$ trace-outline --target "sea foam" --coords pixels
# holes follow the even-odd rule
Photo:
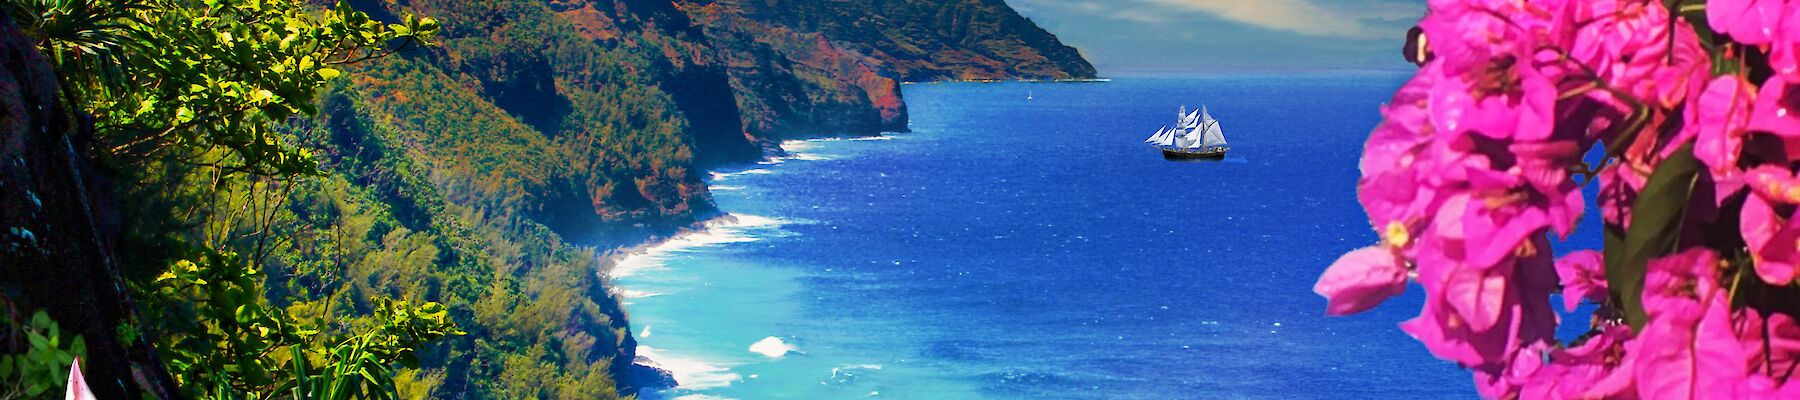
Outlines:
[[[710,180],[716,182],[726,180],[737,176],[748,175],[771,174],[773,171],[761,168],[756,168],[730,172],[726,172],[714,171],[710,173]]]
[[[772,336],[763,339],[753,344],[749,347],[749,351],[763,355],[770,358],[781,358],[791,352],[798,352],[798,348],[791,344],[784,342],[782,339]]]
[[[741,375],[730,371],[730,369],[715,363],[667,353],[649,346],[639,345],[636,350],[639,356],[649,359],[654,366],[667,371],[675,378],[679,388],[697,390],[729,386],[734,382],[741,380]]]
[[[701,248],[726,244],[751,242],[759,239],[754,231],[775,229],[789,222],[778,219],[751,215],[726,215],[704,222],[701,229],[684,233],[631,254],[627,254],[616,258],[609,272],[610,277],[616,279],[630,276],[642,271],[663,268],[668,259],[678,254]],[[626,289],[619,293],[629,299],[634,291]]]

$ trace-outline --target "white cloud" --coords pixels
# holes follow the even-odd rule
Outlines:
[[[1327,6],[1316,0],[1142,0],[1147,2],[1205,12],[1238,22],[1274,30],[1293,32],[1313,36],[1358,38],[1356,39],[1387,38],[1396,35],[1388,28],[1371,25],[1370,20],[1394,19],[1406,15],[1420,15],[1423,11],[1423,4],[1412,7],[1389,5],[1372,5],[1365,2],[1352,2],[1362,4],[1339,4],[1335,6]]]
[[[1196,12],[1209,14],[1228,20],[1262,28],[1314,36],[1355,39],[1385,39],[1395,37],[1395,27],[1381,25],[1398,21],[1409,21],[1423,15],[1425,1],[1385,0],[1116,0],[1103,2],[1086,0],[1009,0],[1024,10],[1046,7],[1066,9],[1086,14],[1118,20],[1145,23],[1183,22],[1185,14]]]

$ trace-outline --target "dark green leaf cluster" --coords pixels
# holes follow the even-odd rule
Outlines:
[[[24,397],[34,398],[60,396],[72,365],[76,359],[87,356],[85,340],[81,335],[64,335],[58,324],[42,311],[36,311],[27,321],[16,321],[11,310],[0,313],[0,342],[6,350],[6,354],[0,354],[0,397],[9,399]]]

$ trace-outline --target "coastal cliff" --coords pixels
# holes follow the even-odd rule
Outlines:
[[[114,378],[107,392],[169,392],[171,386],[142,336],[123,337],[133,306],[124,287],[144,287],[176,258],[170,238],[197,235],[193,214],[211,198],[273,196],[259,235],[282,238],[275,242],[221,240],[221,249],[256,256],[267,274],[262,301],[302,320],[340,321],[331,330],[369,324],[373,296],[444,303],[450,320],[465,332],[418,353],[420,371],[395,379],[402,392],[442,398],[612,398],[633,393],[645,374],[633,366],[637,348],[624,307],[599,270],[599,252],[669,234],[717,214],[704,179],[708,167],[758,161],[786,139],[905,131],[907,120],[902,81],[1087,78],[1095,72],[1080,55],[997,0],[788,2],[715,0],[353,0],[347,4],[379,21],[400,22],[405,12],[431,16],[441,23],[435,44],[350,66],[318,95],[316,114],[271,123],[275,139],[317,156],[319,174],[302,180],[257,182],[245,188],[209,187],[194,177],[207,166],[152,162],[161,169],[108,171],[78,142],[65,154],[55,153],[58,140],[82,140],[82,120],[56,109],[38,108],[27,116],[21,104],[50,104],[45,67],[9,58],[10,84],[5,154],[30,162],[0,169],[0,198],[7,206],[0,219],[12,228],[5,264],[34,266],[6,272],[7,283],[29,282],[48,271],[83,271],[64,280],[69,288],[26,285],[18,301],[52,309],[60,321],[95,315],[101,321],[71,325],[117,361],[96,367],[91,375]],[[56,304],[58,293],[79,293],[93,302]],[[6,55],[29,40],[8,31]]]

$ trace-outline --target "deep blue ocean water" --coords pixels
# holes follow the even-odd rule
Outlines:
[[[1361,144],[1379,120],[1378,108],[1407,77],[1403,73],[1119,80],[1105,83],[964,83],[905,86],[913,131],[872,139],[795,141],[784,144],[794,156],[715,173],[712,183],[720,208],[738,217],[624,261],[614,281],[624,289],[643,353],[675,372],[683,386],[648,398],[1009,398],[1268,399],[1469,398],[1473,393],[1466,372],[1433,358],[1395,325],[1416,315],[1423,293],[1415,287],[1376,311],[1347,318],[1324,318],[1324,301],[1310,291],[1319,273],[1341,254],[1377,240],[1354,197]],[[1220,162],[1168,162],[1141,140],[1174,120],[1177,106],[1205,103],[1222,124],[1233,150]]]

